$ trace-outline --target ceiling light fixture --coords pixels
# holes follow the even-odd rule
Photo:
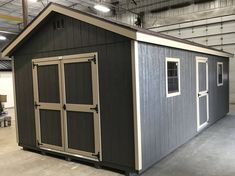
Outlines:
[[[0,34],[0,40],[5,40],[8,39],[4,36],[1,36]]]
[[[106,13],[110,11],[111,10],[107,7],[103,5],[99,4],[98,4],[94,6],[95,9],[102,12]]]
[[[38,0],[28,0],[33,3],[39,2],[38,1]]]

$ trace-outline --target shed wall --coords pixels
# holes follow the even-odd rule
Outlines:
[[[228,73],[229,69],[229,60],[225,58],[176,49],[143,43],[138,42],[140,81],[140,104],[141,118],[143,170],[145,170],[197,134],[196,86],[196,56],[206,57],[208,58],[209,80],[209,108],[210,124],[223,117],[229,112],[229,77]],[[180,58],[181,86],[181,95],[167,98],[166,95],[166,84],[165,61],[166,57]],[[221,87],[217,87],[217,62],[224,62],[224,85]]]
[[[19,131],[19,144],[23,146],[35,148],[36,141],[35,130],[33,90],[32,75],[32,69],[31,60],[36,58],[76,54],[92,52],[98,52],[99,72],[99,77],[101,129],[103,161],[105,163],[113,164],[125,167],[134,168],[134,142],[133,111],[132,82],[131,59],[131,40],[116,34],[88,24],[59,14],[50,14],[47,18],[23,43],[18,49],[13,52],[15,60],[16,99],[17,107],[17,112]],[[55,30],[53,28],[53,21],[64,19],[64,28]]]

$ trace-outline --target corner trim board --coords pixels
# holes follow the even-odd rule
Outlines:
[[[133,40],[131,42],[132,64],[132,73],[133,91],[133,101],[134,119],[134,130],[135,156],[135,168],[138,172],[139,171],[142,169],[142,148],[141,129],[141,122],[140,103],[139,76],[139,69],[138,50],[138,42]]]
[[[19,136],[18,125],[17,110],[16,95],[15,79],[15,72],[14,63],[14,59],[12,56],[12,75],[13,87],[14,101],[14,106],[15,120],[16,137],[17,144],[18,142],[19,144]]]

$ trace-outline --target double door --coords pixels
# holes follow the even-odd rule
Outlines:
[[[33,60],[34,97],[35,103],[35,111],[37,135],[37,146],[44,149],[54,150],[91,159],[101,160],[101,147],[100,143],[101,139],[100,130],[100,126],[98,86],[98,72],[97,53],[91,53],[89,54],[73,55],[69,56],[46,58]]]

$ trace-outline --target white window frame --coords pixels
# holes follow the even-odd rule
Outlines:
[[[223,86],[223,80],[224,76],[223,69],[223,62],[217,62],[217,86]],[[219,65],[222,65],[222,83],[219,83]]]
[[[168,58],[167,56],[165,64],[165,69],[166,85],[166,96],[168,97],[172,97],[176,96],[181,95],[181,79],[180,68],[181,70],[180,63],[180,59],[178,58]],[[168,62],[174,62],[178,63],[178,87],[179,91],[178,92],[170,93],[168,91]]]

